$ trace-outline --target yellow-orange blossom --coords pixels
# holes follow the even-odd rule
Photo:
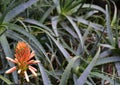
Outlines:
[[[27,81],[28,82],[29,82],[29,78],[27,73],[27,69],[29,69],[35,77],[36,76],[38,75],[36,73],[37,69],[30,65],[33,64],[39,63],[39,61],[38,60],[34,60],[32,59],[35,55],[34,51],[30,52],[31,51],[29,45],[26,43],[21,41],[19,42],[18,43],[15,49],[15,59],[9,58],[11,57],[6,57],[6,59],[16,64],[18,66],[15,66],[6,71],[7,75],[9,73],[11,73],[16,70],[18,70],[18,72],[20,75],[21,77],[21,75],[24,76]]]

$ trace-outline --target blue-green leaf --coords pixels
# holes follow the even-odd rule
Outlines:
[[[39,63],[38,65],[42,76],[43,82],[44,85],[51,85],[51,83],[45,70],[43,66]]]
[[[6,36],[3,34],[4,35],[0,36],[0,42],[5,53],[6,57],[10,57],[13,58],[12,53],[9,46]],[[18,76],[16,72],[14,72],[12,73],[14,81],[17,85],[18,81]],[[9,64],[11,67],[14,66],[12,62],[11,64],[9,61]]]
[[[100,50],[100,48],[99,48],[94,58],[93,59],[84,71],[81,75],[77,80],[75,84],[76,85],[84,85],[87,79],[87,78],[95,64],[99,56]]]
[[[30,0],[26,2],[22,4],[21,4],[10,11],[9,11],[5,17],[4,22],[8,22],[22,12],[27,8],[31,6],[33,4],[37,2],[39,0]]]
[[[71,70],[75,62],[79,57],[80,56],[75,56],[77,57],[72,58],[64,71],[63,75],[62,73],[62,79],[61,77],[60,84],[58,85],[66,85],[68,79],[71,72]]]

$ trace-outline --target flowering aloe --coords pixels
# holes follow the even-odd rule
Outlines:
[[[9,58],[11,57],[6,57],[6,59],[16,64],[17,65],[13,67],[6,71],[7,75],[9,73],[11,73],[16,70],[18,70],[18,72],[23,79],[24,76],[27,81],[28,82],[29,82],[29,78],[27,72],[28,68],[29,69],[35,77],[36,76],[38,75],[36,73],[37,69],[30,65],[33,64],[39,63],[39,61],[38,60],[34,60],[32,59],[35,55],[34,51],[31,52],[29,45],[26,43],[21,41],[19,42],[18,43],[15,49],[15,59]]]

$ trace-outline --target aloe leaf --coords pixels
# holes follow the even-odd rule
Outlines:
[[[112,52],[111,50],[106,50],[107,51],[103,51],[101,54],[100,52],[100,58],[102,58],[110,55]]]
[[[64,71],[62,75],[62,77],[60,81],[60,84],[58,85],[66,85],[68,79],[71,72],[71,70],[75,62],[79,57],[79,56],[72,58]]]
[[[41,24],[42,23],[46,20],[49,15],[50,15],[51,11],[54,11],[52,10],[56,7],[55,6],[51,6],[44,14],[40,20]]]
[[[96,13],[98,13],[98,11],[94,10],[93,10],[89,12],[85,15],[85,19],[89,18],[90,17]]]
[[[53,30],[57,38],[59,35],[58,31],[57,26],[59,19],[59,18],[60,17],[56,16],[51,19],[52,27]]]
[[[12,53],[9,46],[6,36],[3,34],[4,35],[0,36],[0,42],[4,51],[6,56],[9,57],[13,58]],[[15,83],[18,84],[18,76],[16,72],[14,72],[12,73],[13,77]],[[8,62],[11,67],[14,66],[13,63]]]
[[[71,6],[70,9],[65,9],[65,11],[64,15],[70,15],[76,12],[77,12],[81,5],[82,4],[78,4],[78,5],[72,8]]]
[[[70,55],[64,48],[55,38],[50,35],[49,36],[54,42],[60,50],[68,62],[69,62],[71,57],[70,56]]]
[[[0,27],[0,37],[6,30],[6,28],[1,26]]]
[[[70,54],[66,51],[68,50],[65,50],[63,46],[51,35],[51,33],[41,28],[34,26],[30,26],[32,27],[40,30],[44,32],[49,36],[59,49],[62,53],[66,59],[68,61],[69,61],[71,57],[70,58]]]
[[[112,2],[114,6],[114,13],[113,18],[111,22],[111,26],[114,26],[117,20],[117,8],[115,4],[116,3],[112,1]],[[120,78],[120,62],[116,62],[115,65],[117,72],[117,73]],[[116,41],[118,41],[118,33],[116,34],[117,36],[116,37]],[[116,30],[117,32],[117,29]]]
[[[96,54],[93,59],[90,63],[86,68],[79,78],[77,80],[75,84],[76,85],[84,85],[87,79],[87,78],[95,64],[99,56],[100,50],[100,48],[99,48]]]
[[[98,59],[95,65],[96,66],[104,64],[110,63],[114,62],[112,63],[119,62],[120,62],[120,56],[111,56],[113,57],[108,57],[100,58]]]
[[[54,40],[54,36],[53,38],[50,34],[49,36],[54,42],[60,50],[68,62],[69,62],[71,57],[70,56],[70,55],[59,42],[55,39]]]
[[[90,30],[91,30],[91,27],[89,25],[85,32],[83,36],[83,41],[85,41],[86,40]]]
[[[76,55],[76,52],[72,49],[74,48],[71,48],[62,38],[61,40],[63,44],[62,44],[64,47],[65,48],[71,52],[75,55]]]
[[[89,26],[95,29],[96,30],[102,31],[103,32],[104,27],[102,25],[95,23],[93,23],[87,20],[82,18],[83,17],[77,17],[77,21],[84,24]]]
[[[91,72],[91,75],[98,77],[104,80],[106,80],[110,82],[110,84],[115,85],[120,85],[120,83],[119,83],[113,79],[112,80],[109,76],[96,72]]]
[[[84,42],[80,31],[76,24],[72,19],[71,17],[67,16],[66,15],[67,18],[70,22],[74,28],[79,38],[81,45],[82,49],[81,50],[85,49],[84,48]]]
[[[43,66],[39,63],[38,65],[42,76],[43,82],[44,85],[52,85],[50,81],[46,72]]]
[[[25,19],[24,22],[26,22],[30,24],[36,25],[41,27],[48,31],[53,35],[55,34],[51,31],[53,30],[49,30],[51,29],[41,23],[35,20],[31,19]]]
[[[82,7],[83,4],[82,3],[83,0],[76,1],[72,0],[67,4],[69,5],[65,4],[67,5],[62,9],[68,14],[71,14],[75,12],[77,12],[77,10],[81,7]]]
[[[62,22],[64,23],[60,23],[64,30],[65,30],[71,35],[75,38],[78,38],[77,34],[73,31],[75,30],[73,30],[68,26],[66,22]]]
[[[8,22],[22,12],[27,8],[31,6],[33,4],[37,2],[39,0],[30,0],[26,2],[22,4],[21,4],[18,6],[14,8],[10,11],[8,12],[4,19],[4,22]]]
[[[63,0],[65,4],[63,8],[63,9],[67,9],[74,1],[75,0],[67,0],[69,1]],[[61,7],[63,4],[62,2]]]
[[[6,78],[1,75],[0,74],[0,79],[4,81],[7,85],[9,85],[13,84],[10,80]]]
[[[102,7],[95,5],[91,4],[93,5],[89,4],[85,4],[81,7],[84,8],[90,8],[98,10],[104,13],[105,15],[106,13],[106,12]]]
[[[111,22],[111,26],[114,26],[116,22],[117,18],[117,6],[116,8],[115,2],[112,1],[112,2],[114,6],[114,13],[113,18]]]
[[[106,23],[107,31],[109,39],[111,45],[115,46],[113,38],[113,35],[110,23],[110,17],[108,7],[106,4]]]
[[[100,44],[100,46],[106,48],[110,49],[114,49],[116,48],[111,45],[107,44]]]
[[[23,40],[24,42],[24,39],[20,36],[21,35],[11,30],[7,30],[6,33],[6,35],[7,37],[16,41],[20,41]]]

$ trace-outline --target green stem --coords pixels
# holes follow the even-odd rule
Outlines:
[[[23,85],[24,81],[24,76],[22,72],[20,74],[20,85]]]
[[[20,85],[23,85],[24,79],[22,77],[21,80]]]

